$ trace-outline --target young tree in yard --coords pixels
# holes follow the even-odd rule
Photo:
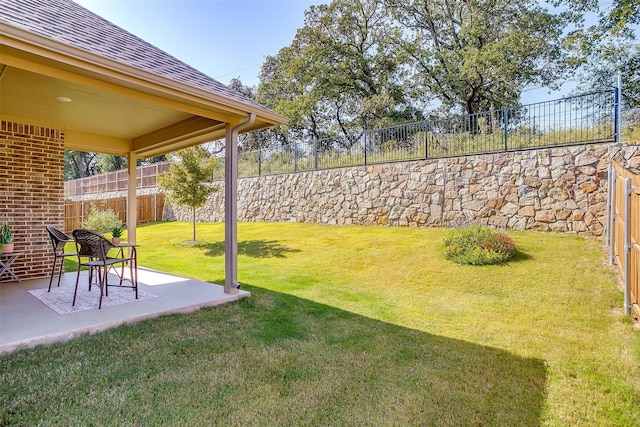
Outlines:
[[[209,196],[219,189],[210,184],[212,173],[219,159],[209,155],[205,148],[200,146],[183,149],[173,155],[168,156],[171,163],[167,172],[158,177],[158,184],[164,190],[165,194],[170,201],[179,205],[186,206],[192,208],[193,228],[193,241],[196,242],[196,220],[195,213],[196,209],[204,206]]]

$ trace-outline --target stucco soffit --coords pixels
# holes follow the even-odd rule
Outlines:
[[[131,141],[125,139],[74,130],[70,129],[65,129],[64,148],[66,149],[93,152],[123,156],[127,156],[130,151]]]
[[[27,52],[39,57],[51,60],[65,65],[67,69],[74,67],[77,74],[93,74],[95,80],[107,80],[129,88],[135,88],[139,91],[148,92],[155,92],[160,95],[172,97],[191,103],[200,104],[203,109],[211,111],[207,115],[199,114],[205,117],[218,118],[211,115],[215,112],[230,117],[229,123],[237,122],[238,117],[246,117],[248,112],[253,112],[270,124],[286,123],[288,119],[270,110],[252,104],[244,103],[206,91],[120,63],[69,46],[7,25],[1,25],[0,30],[0,49],[3,45],[11,47],[19,51]],[[0,61],[4,62],[5,52],[2,53]]]
[[[216,132],[224,131],[225,123],[200,117],[192,117],[190,118],[133,139],[131,149],[140,156],[148,156],[148,152],[165,152],[188,147],[200,143],[214,140]],[[166,147],[173,147],[167,151]]]

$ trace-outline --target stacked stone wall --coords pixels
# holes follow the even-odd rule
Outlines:
[[[412,226],[448,226],[471,221],[517,230],[535,230],[568,232],[584,235],[602,236],[606,219],[607,166],[611,158],[617,154],[633,166],[640,164],[640,147],[623,144],[597,144],[431,160],[374,165],[239,179],[238,221],[292,221],[317,223]],[[198,220],[204,222],[224,221],[224,184],[219,182],[220,189],[197,214]],[[190,210],[178,207],[165,209],[166,219],[191,220]]]
[[[64,132],[59,130],[2,120],[0,124],[0,224],[6,223],[10,226],[14,239],[14,251],[24,253],[13,265],[13,269],[21,279],[47,277],[54,259],[49,238],[44,226],[51,225],[61,228],[64,226],[63,144],[64,140]],[[7,275],[0,280],[11,279]]]

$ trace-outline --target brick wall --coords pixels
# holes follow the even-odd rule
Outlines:
[[[2,120],[0,124],[0,224],[8,223],[14,236],[14,250],[25,253],[14,264],[14,271],[22,280],[48,276],[53,260],[49,237],[45,229],[45,225],[52,225],[60,228],[64,227],[64,187],[63,183],[64,131]],[[3,276],[0,281],[8,280],[7,276]]]

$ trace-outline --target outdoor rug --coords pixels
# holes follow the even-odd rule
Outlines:
[[[51,288],[51,292],[47,292],[47,288],[43,289],[30,290],[29,293],[59,314],[64,315],[98,308],[100,293],[99,287],[94,285],[89,292],[87,282],[81,282],[78,287],[78,292],[75,306],[72,305],[75,283],[61,283],[58,288],[55,282]],[[102,303],[102,308],[158,297],[157,296],[138,288],[138,298],[136,301],[134,289],[128,288],[121,288],[109,286],[109,295],[104,295]],[[112,283],[120,279],[109,276]]]

